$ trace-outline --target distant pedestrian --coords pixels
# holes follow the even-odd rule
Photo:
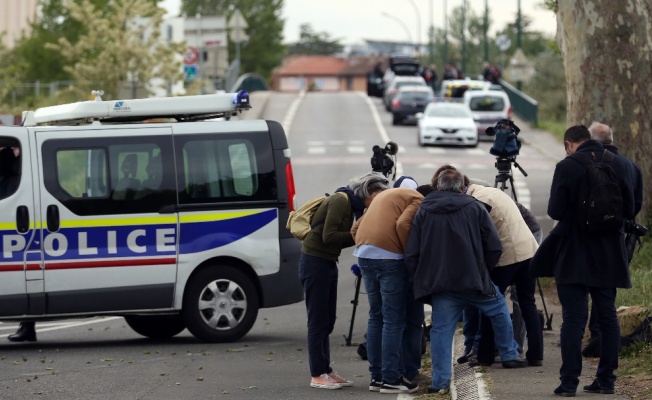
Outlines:
[[[408,271],[414,275],[415,298],[432,305],[431,351],[432,365],[432,380],[429,392],[448,392],[451,376],[452,342],[457,323],[465,306],[474,305],[490,318],[496,333],[498,349],[505,368],[518,368],[527,366],[527,362],[519,358],[505,299],[491,280],[489,274],[503,253],[497,230],[484,204],[464,193],[464,177],[457,170],[446,170],[439,175],[437,182],[438,188],[425,197],[413,221],[408,242],[405,261]]]
[[[588,317],[588,297],[590,293],[600,327],[600,335],[602,339],[601,357],[597,368],[595,381],[583,387],[585,392],[610,394],[614,392],[620,342],[620,328],[615,309],[616,288],[630,288],[631,284],[625,250],[624,234],[622,229],[601,233],[587,233],[578,216],[581,210],[580,198],[585,196],[579,189],[585,187],[586,169],[582,163],[582,159],[595,163],[607,156],[602,145],[591,138],[588,129],[581,125],[569,127],[564,134],[564,144],[568,156],[557,164],[552,181],[548,206],[548,215],[559,222],[553,229],[546,241],[557,236],[551,243],[557,243],[557,253],[554,258],[553,272],[562,309],[561,345],[562,365],[560,369],[560,384],[553,392],[561,396],[575,396],[582,370],[582,341]],[[623,217],[632,219],[634,215],[633,191],[628,177],[627,164],[623,159],[613,158],[611,165],[615,173],[622,198]]]

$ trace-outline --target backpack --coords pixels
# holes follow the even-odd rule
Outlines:
[[[286,228],[291,232],[293,236],[299,240],[304,240],[311,229],[323,223],[323,221],[313,226],[312,223],[312,218],[325,199],[330,196],[328,193],[323,196],[317,197],[309,200],[298,209],[290,212],[286,225]],[[341,193],[346,196],[346,193],[338,192]]]
[[[611,165],[615,155],[605,149],[601,160],[595,163],[589,154],[575,153],[570,156],[584,167],[585,174],[580,185],[580,190],[578,198],[578,220],[583,230],[589,234],[599,234],[617,231],[622,228],[624,223],[623,208],[623,201],[619,183],[615,172]]]

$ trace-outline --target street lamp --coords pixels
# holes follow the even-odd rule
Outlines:
[[[382,15],[393,20],[402,26],[406,33],[408,37],[408,41],[409,43],[413,43],[409,28],[407,26],[404,22],[397,17],[393,15],[386,12],[381,12],[381,16]]]
[[[420,52],[420,44],[421,46],[420,39],[420,33],[421,29],[420,24],[421,18],[420,13],[418,7],[414,1],[415,0],[409,0],[415,12],[417,19],[416,18],[417,25],[416,23],[417,34],[416,39],[417,41],[416,46],[418,55]]]

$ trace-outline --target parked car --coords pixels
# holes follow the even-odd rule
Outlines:
[[[496,90],[486,90],[482,91],[467,91],[464,96],[464,104],[468,107],[471,112],[477,128],[480,139],[494,140],[494,136],[488,136],[485,132],[488,127],[493,127],[500,119],[512,119],[511,103],[508,96],[505,92]]]
[[[430,86],[402,86],[399,89],[391,104],[392,118],[392,124],[397,125],[407,121],[416,121],[416,114],[424,111],[426,106],[434,99],[434,93]]]
[[[386,89],[384,96],[384,102],[385,108],[389,113],[391,110],[391,104],[394,97],[398,92],[399,88],[405,86],[419,86],[428,87],[423,77],[419,76],[396,76],[389,85]]]
[[[453,102],[430,102],[424,112],[416,114],[418,121],[418,142],[421,147],[427,144],[453,145],[470,146],[475,147],[478,143],[478,132],[471,113],[467,106],[461,103]]]
[[[487,81],[467,79],[461,79],[459,80],[444,80],[441,84],[441,89],[439,94],[441,97],[454,98],[463,98],[465,92],[472,90],[487,90],[491,87],[491,83]]]

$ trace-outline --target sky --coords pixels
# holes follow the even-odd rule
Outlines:
[[[403,41],[427,43],[427,32],[431,22],[437,28],[444,28],[444,5],[450,10],[463,4],[463,0],[285,0],[282,15],[285,20],[284,43],[290,43],[298,40],[301,25],[306,23],[310,24],[314,32],[329,34],[332,39],[337,39],[343,44],[362,44],[364,39],[395,41]],[[532,19],[531,29],[543,32],[553,37],[556,30],[556,20],[553,12],[542,7],[543,0],[488,0],[493,31],[503,28],[506,24],[515,20],[519,1],[522,14]],[[168,9],[169,16],[178,16],[181,0],[162,0],[161,5]],[[485,0],[468,0],[469,5],[477,15],[483,15]]]

